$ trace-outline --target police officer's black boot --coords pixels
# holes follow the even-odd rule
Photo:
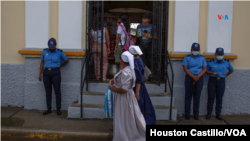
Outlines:
[[[189,115],[185,115],[185,118],[188,120],[190,120],[190,116]]]
[[[210,119],[211,117],[211,115],[207,114],[206,119]]]
[[[48,110],[44,112],[43,111],[43,115],[46,115],[52,112]]]
[[[217,116],[215,117],[219,120],[223,120],[221,116]]]
[[[195,121],[196,120],[199,120],[199,116],[194,116]]]

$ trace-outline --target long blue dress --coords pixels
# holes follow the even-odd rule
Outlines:
[[[143,62],[140,57],[135,59],[134,60],[134,69],[136,77],[136,84],[138,83],[142,84],[141,85],[139,92],[140,100],[139,99],[138,104],[143,115],[145,119],[146,123],[146,125],[154,125],[156,124],[156,120],[155,111],[154,109],[148,93],[145,85],[143,80],[144,72],[144,66]],[[134,89],[134,92],[136,92],[136,86]]]

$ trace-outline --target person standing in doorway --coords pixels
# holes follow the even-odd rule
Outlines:
[[[61,73],[60,68],[68,64],[69,62],[68,58],[66,56],[63,52],[62,50],[56,48],[56,41],[54,38],[50,38],[48,42],[48,47],[50,48],[45,48],[41,56],[40,70],[39,77],[39,81],[42,81],[42,75],[41,75],[43,72],[43,80],[46,93],[46,99],[47,107],[47,111],[43,112],[43,115],[47,115],[47,114],[51,113],[51,109],[52,91],[52,84],[55,91],[56,97],[56,101],[57,115],[61,115],[60,108],[61,110]],[[65,61],[61,64],[61,60]]]
[[[119,65],[120,63],[120,57],[122,53],[122,49],[125,44],[126,40],[126,34],[123,30],[121,26],[122,25],[125,29],[127,32],[128,34],[129,30],[128,32],[129,28],[129,24],[128,22],[127,15],[125,14],[121,14],[118,19],[118,23],[120,23],[119,27],[118,25],[117,34],[116,45],[114,50],[115,56],[115,63]]]
[[[222,107],[222,100],[225,90],[225,77],[229,76],[234,70],[229,60],[223,59],[224,51],[224,49],[222,48],[217,48],[215,54],[216,58],[211,60],[208,62],[207,71],[206,73],[210,75],[208,83],[208,95],[207,110],[207,114],[206,119],[210,119],[213,107],[214,100],[216,97],[216,106],[215,110],[216,116],[217,119],[222,120],[222,117],[220,116]]]
[[[133,56],[134,54],[134,68],[136,79],[136,84],[134,88],[134,92],[136,97],[138,101],[138,104],[143,115],[145,119],[146,123],[146,125],[154,125],[156,124],[156,120],[155,111],[151,101],[147,90],[143,80],[144,72],[144,64],[139,56],[142,55],[142,51],[140,50],[139,46],[131,46],[129,47],[129,51]]]
[[[110,80],[106,79],[108,67],[108,54],[110,54],[110,43],[109,34],[107,28],[103,27],[103,29],[101,29],[103,24],[102,25],[100,18],[98,23],[97,21],[95,26],[91,31],[91,33],[90,37],[92,45],[92,55],[93,53],[95,71],[96,79],[99,80],[101,75],[100,76],[101,69],[100,71],[101,61],[102,61],[102,81],[110,82],[108,81]],[[100,30],[103,30],[103,50],[102,55],[103,53],[103,58],[101,58],[101,52],[102,44],[101,46],[102,40],[102,31]],[[101,60],[102,59],[104,60]]]
[[[139,44],[141,51],[142,49],[143,54],[140,56],[144,64],[151,70],[152,56],[152,38],[156,38],[156,28],[150,23],[150,19],[151,19],[150,13],[144,13],[144,15],[142,17],[142,23],[137,26],[137,30],[136,37],[140,39],[140,44]],[[155,34],[154,35],[154,36],[151,35]]]
[[[206,73],[207,67],[206,59],[203,56],[199,55],[200,51],[200,45],[197,43],[193,43],[191,47],[191,54],[186,56],[183,61],[183,68],[186,74],[185,81],[185,118],[188,120],[190,120],[190,110],[192,98],[193,96],[193,111],[194,119],[197,120],[199,119],[199,109],[200,97],[203,86],[203,81],[204,83],[203,76]]]

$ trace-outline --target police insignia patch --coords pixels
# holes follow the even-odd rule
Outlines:
[[[50,44],[53,44],[53,41],[51,41]]]
[[[215,67],[215,65],[212,66]]]
[[[48,54],[47,52],[46,57]]]
[[[198,47],[198,44],[195,44],[195,47]]]
[[[191,61],[193,59],[188,59]]]

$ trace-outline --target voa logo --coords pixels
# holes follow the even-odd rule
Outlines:
[[[229,20],[228,15],[218,15],[218,19],[221,20],[225,19],[223,20]]]

